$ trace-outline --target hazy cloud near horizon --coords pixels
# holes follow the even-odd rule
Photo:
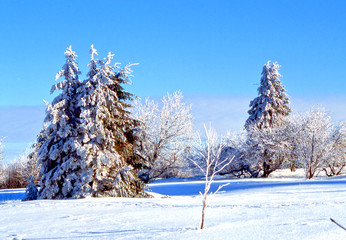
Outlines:
[[[186,95],[184,101],[188,104],[192,104],[192,111],[195,121],[195,128],[203,132],[203,124],[210,124],[221,134],[225,134],[229,131],[239,131],[243,128],[244,123],[248,116],[247,112],[249,108],[249,103],[255,97],[239,96],[198,95]],[[20,154],[24,153],[29,144],[35,141],[36,137],[43,125],[43,120],[45,116],[45,106],[31,106],[19,107],[16,106],[12,107],[0,107],[0,137],[6,137],[3,142],[4,146],[3,152],[5,162],[10,161]],[[346,121],[346,94],[345,96],[311,97],[291,97],[291,105],[293,113],[304,112],[310,109],[314,106],[323,106],[335,122],[342,121]],[[159,98],[152,98],[157,101]]]
[[[255,97],[239,96],[236,97],[232,96],[220,96],[204,97],[200,96],[196,97],[186,96],[185,101],[192,104],[192,110],[195,121],[195,128],[201,130],[203,129],[203,124],[207,124],[211,123],[214,128],[221,134],[226,134],[227,131],[241,131],[248,116],[248,113],[250,101]],[[308,111],[314,107],[320,107],[325,108],[326,112],[331,115],[332,121],[337,122],[342,121],[346,121],[346,95],[342,96],[299,97],[291,97],[291,102],[292,114],[294,114]]]

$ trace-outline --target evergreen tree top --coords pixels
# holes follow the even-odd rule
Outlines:
[[[56,75],[56,80],[57,80],[62,77],[65,79],[52,86],[51,91],[51,95],[56,90],[60,90],[67,91],[67,89],[75,84],[80,82],[78,75],[82,74],[81,73],[75,60],[77,56],[73,50],[72,52],[72,48],[70,45],[65,52],[66,63],[63,65],[62,70],[59,71]]]
[[[280,78],[282,76],[279,72],[280,65],[276,61],[271,64],[269,60],[264,66],[262,71],[262,75],[260,85],[257,90],[259,96],[250,102],[250,109],[248,112],[250,116],[246,121],[245,128],[247,128],[254,123],[258,128],[267,128],[275,126],[280,125],[283,120],[283,117],[288,116],[291,111],[290,107],[288,106],[289,100],[285,89],[281,83]]]

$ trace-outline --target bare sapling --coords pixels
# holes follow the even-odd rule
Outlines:
[[[219,139],[215,130],[210,127],[208,130],[204,124],[205,134],[206,138],[204,144],[200,137],[198,143],[198,151],[202,160],[202,163],[198,163],[194,160],[190,159],[196,167],[200,169],[204,176],[205,180],[204,193],[200,192],[202,199],[202,215],[200,229],[204,229],[204,221],[206,209],[208,205],[208,196],[212,197],[216,195],[221,189],[230,184],[228,183],[219,186],[215,192],[209,192],[215,176],[231,163],[234,157],[230,158],[221,159],[221,154],[224,147],[223,141]]]

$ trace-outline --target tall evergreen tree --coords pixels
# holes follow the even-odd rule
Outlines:
[[[131,104],[135,97],[132,93],[126,92],[122,85],[123,84],[129,84],[129,78],[132,74],[131,66],[138,64],[130,64],[126,65],[122,70],[115,63],[114,70],[119,69],[119,71],[115,71],[109,76],[112,82],[109,86],[110,90],[117,94],[117,100],[118,104],[114,106],[117,112],[117,116],[114,120],[113,124],[121,131],[116,140],[116,149],[125,159],[126,163],[130,165],[137,170],[142,168],[146,164],[136,151],[136,145],[138,145],[138,137],[136,133],[137,129],[140,124],[140,122],[132,117],[131,113],[128,109],[132,108],[132,104]]]
[[[285,146],[285,141],[282,137],[282,131],[281,127],[285,125],[285,117],[289,115],[291,111],[290,107],[288,106],[289,100],[284,87],[282,85],[280,79],[281,75],[278,71],[280,66],[275,62],[271,64],[269,60],[263,67],[261,81],[258,91],[259,96],[250,102],[250,109],[248,112],[250,115],[245,124],[245,128],[247,131],[246,149],[247,159],[250,163],[252,170],[257,172],[261,171],[263,172],[262,177],[268,177],[270,173],[281,167],[281,166],[285,159],[285,154],[281,154],[280,147],[278,146]]]
[[[78,79],[79,71],[75,60],[76,56],[71,47],[65,52],[66,63],[58,74],[57,78],[64,77],[63,81],[59,82],[52,87],[52,93],[56,90],[61,90],[60,94],[53,100],[52,104],[47,103],[47,114],[44,127],[38,137],[35,154],[41,167],[40,175],[41,179],[39,197],[45,199],[81,198],[87,196],[107,196],[140,197],[149,196],[144,192],[145,184],[137,178],[129,157],[133,155],[133,144],[121,144],[129,142],[127,133],[133,126],[134,120],[126,119],[127,113],[126,109],[127,105],[123,102],[131,96],[118,86],[128,78],[127,69],[116,72],[114,67],[109,66],[113,55],[109,54],[105,61],[94,60],[94,56],[98,54],[95,49],[91,47],[91,61],[89,65],[88,79],[83,82]],[[127,146],[130,150],[128,155],[124,154]],[[117,76],[122,77],[123,81],[117,81]]]
[[[270,128],[281,125],[284,118],[290,114],[291,110],[289,106],[289,99],[286,93],[285,89],[281,83],[280,79],[281,75],[278,71],[280,67],[276,62],[270,64],[269,60],[264,66],[262,72],[261,82],[258,91],[259,96],[250,102],[250,110],[248,111],[249,115],[250,115],[245,124],[245,128],[248,129],[250,126],[259,128],[260,129],[266,128]]]
[[[38,138],[37,151],[38,164],[41,166],[40,175],[41,179],[40,186],[39,197],[43,199],[60,199],[74,197],[82,197],[88,188],[86,182],[90,181],[91,174],[83,159],[85,154],[80,137],[80,124],[81,124],[78,92],[82,84],[78,76],[80,72],[75,60],[77,56],[70,47],[65,51],[66,62],[61,71],[56,75],[56,79],[63,77],[65,79],[57,83],[51,88],[51,94],[58,90],[62,91],[52,102],[52,104],[47,103],[47,114],[45,120],[45,125]]]
[[[148,195],[144,191],[145,185],[137,177],[134,167],[134,162],[133,141],[130,136],[135,123],[130,117],[126,108],[130,106],[124,100],[131,100],[132,95],[124,91],[120,84],[127,83],[129,67],[116,72],[117,66],[113,67],[110,64],[113,56],[110,52],[104,61],[96,61],[93,56],[98,54],[92,45],[91,50],[91,56],[90,69],[88,74],[88,78],[84,83],[81,102],[83,123],[81,127],[84,129],[84,145],[87,152],[86,161],[93,172],[91,186],[91,195],[96,196],[143,197]]]

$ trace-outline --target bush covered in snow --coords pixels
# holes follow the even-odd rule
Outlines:
[[[324,170],[328,176],[341,174],[343,169],[346,165],[346,131],[345,124],[333,125],[330,116],[322,109],[316,108],[304,114],[300,114],[293,117],[289,125],[290,129],[286,131],[287,137],[290,143],[292,151],[290,156],[293,163],[304,168],[306,176],[306,178],[311,179],[319,172]]]
[[[322,171],[328,176],[333,176],[342,174],[346,164],[346,138],[345,123],[333,124],[329,115],[323,109],[315,108],[308,112],[299,114],[286,119],[285,123],[280,126],[273,128],[260,129],[256,128],[247,128],[247,137],[241,149],[244,156],[243,163],[249,166],[254,172],[258,172],[260,176],[267,176],[265,173],[269,174],[277,169],[293,166],[304,169],[307,180],[312,178]]]
[[[139,140],[138,149],[139,154],[146,164],[140,172],[141,177],[148,181],[154,178],[164,178],[176,176],[181,176],[187,166],[185,158],[192,146],[193,134],[193,119],[191,113],[191,106],[186,105],[183,101],[183,94],[179,91],[172,94],[168,94],[162,98],[162,107],[153,101],[148,99],[143,102],[137,100],[134,105],[133,113],[134,117],[139,121],[139,125],[137,134]]]
[[[31,176],[28,178],[27,179],[26,194],[22,201],[26,201],[35,200],[38,198],[38,189],[34,182],[35,180],[35,178]]]
[[[26,188],[26,180],[29,176],[33,176],[37,180],[39,170],[36,158],[31,158],[27,155],[28,149],[26,152],[10,163],[4,164],[0,164],[0,189],[11,188]]]

